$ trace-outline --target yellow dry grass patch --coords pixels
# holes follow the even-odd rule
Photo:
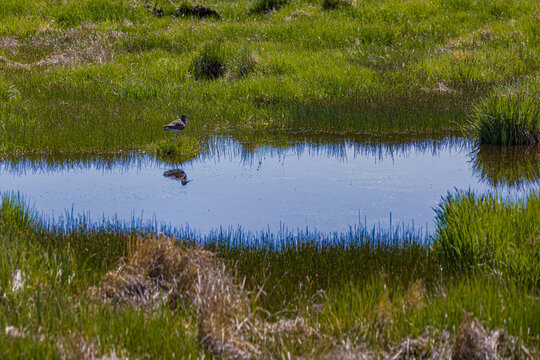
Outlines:
[[[137,305],[151,306],[166,303],[174,309],[185,304],[194,307],[198,321],[198,340],[210,351],[225,357],[244,359],[260,356],[260,349],[248,340],[253,328],[250,304],[245,291],[235,283],[233,277],[228,274],[223,263],[209,252],[197,247],[178,246],[171,238],[151,238],[139,238],[133,245],[125,262],[115,271],[107,273],[98,287],[91,290],[94,296],[118,302],[127,302]]]

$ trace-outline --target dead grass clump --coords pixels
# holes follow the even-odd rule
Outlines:
[[[177,16],[196,16],[200,18],[205,18],[210,17],[221,18],[221,14],[216,10],[202,4],[198,4],[192,5],[187,2],[183,2],[178,9]]]
[[[477,319],[472,319],[466,314],[455,337],[446,331],[441,331],[428,328],[424,334],[414,339],[408,338],[398,345],[392,348],[389,353],[383,354],[382,358],[396,360],[421,359],[442,360],[440,359],[457,360],[531,359],[538,355],[535,351],[526,348],[514,338],[507,335],[505,331],[500,329],[492,331],[485,330]]]
[[[250,358],[260,355],[260,350],[248,340],[250,333],[252,316],[248,299],[242,288],[235,284],[232,277],[225,271],[224,264],[207,251],[197,248],[179,246],[170,238],[142,238],[137,241],[124,264],[116,271],[112,271],[106,274],[99,287],[90,290],[95,296],[119,302],[128,302],[137,306],[157,305],[162,302],[168,303],[173,309],[187,301],[195,310],[198,321],[198,339],[207,349],[218,355],[238,359]]]
[[[112,50],[108,45],[97,42],[89,46],[81,48],[73,47],[55,53],[42,60],[27,65],[31,67],[38,66],[36,67],[58,66],[71,66],[84,63],[96,63],[101,64],[106,62],[112,58]]]
[[[452,347],[452,359],[455,360],[495,360],[499,359],[497,349],[498,345],[499,331],[491,332],[487,332],[476,319],[469,319],[469,316],[466,314],[456,336],[455,342]]]

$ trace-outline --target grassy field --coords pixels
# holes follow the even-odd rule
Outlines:
[[[156,153],[172,164],[183,163],[212,147],[213,135],[224,134],[241,143],[246,154],[269,143],[278,150],[298,140],[334,144],[326,149],[338,156],[343,141],[359,140],[361,152],[405,148],[412,143],[427,148],[445,145],[466,133],[490,144],[540,143],[540,3],[535,0],[269,0],[204,2],[208,9],[187,2],[127,0],[1,0],[0,5],[0,158],[16,172],[30,167],[96,164],[105,167],[133,159],[135,151]],[[83,218],[50,224],[16,198],[4,195],[0,209],[0,351],[4,358],[199,358],[203,357],[246,358],[396,359],[437,358],[469,359],[474,354],[491,354],[492,358],[539,358],[540,339],[540,192],[532,192],[525,200],[510,204],[495,196],[457,192],[444,199],[435,211],[437,230],[432,239],[404,228],[393,232],[359,230],[339,235],[308,233],[246,239],[244,232],[215,234],[204,240],[191,234],[157,234],[143,224],[93,223]],[[482,146],[471,161],[475,172],[491,185],[517,187],[539,179],[537,148],[516,147],[504,150]],[[179,140],[161,128],[184,113],[192,117]]]
[[[538,224],[540,193],[532,193],[524,203],[508,204],[490,196],[478,197],[468,193],[455,193],[439,205],[437,233],[431,240],[404,229],[394,232],[360,230],[334,237],[315,234],[261,238],[248,243],[242,233],[220,234],[198,246],[198,240],[185,235],[173,243],[165,236],[152,235],[141,225],[110,223],[92,224],[83,219],[71,219],[62,224],[45,223],[16,198],[4,196],[0,210],[0,285],[3,295],[0,302],[0,326],[5,334],[0,337],[0,348],[6,358],[76,358],[107,355],[132,358],[157,357],[197,358],[206,355],[221,355],[227,358],[256,358],[300,356],[308,358],[366,358],[392,356],[412,357],[465,356],[467,350],[509,358],[535,358],[540,341],[540,284]],[[479,239],[476,243],[463,242],[465,234],[467,239]]]
[[[391,132],[444,133],[464,126],[474,106],[496,89],[523,86],[538,79],[540,51],[540,5],[535,0],[438,0],[326,2],[296,0],[290,1],[211,1],[204,4],[220,12],[220,17],[177,16],[180,3],[158,0],[149,9],[142,0],[36,1],[3,0],[0,6],[0,152],[12,154],[31,153],[108,153],[132,150],[157,150],[161,152],[197,152],[198,142],[217,132],[254,133],[271,130],[350,135]],[[162,126],[185,112],[193,118],[184,134],[188,139],[177,146],[162,130]]]

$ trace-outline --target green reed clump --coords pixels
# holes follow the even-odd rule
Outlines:
[[[536,144],[540,142],[540,92],[528,88],[530,87],[511,87],[498,89],[478,103],[473,110],[472,131],[473,136],[477,137],[482,144],[509,145]]]
[[[499,196],[490,194],[482,196],[478,196],[469,191],[448,195],[436,210],[436,233],[434,247],[436,253],[441,260],[459,268],[485,268],[511,281],[535,287],[540,286],[540,192],[536,191],[528,195],[526,199],[513,202],[502,200]]]
[[[196,79],[207,79],[212,80],[223,76],[227,70],[227,64],[225,54],[219,42],[209,42],[204,45],[202,50],[198,56],[192,61],[191,70]]]
[[[255,0],[255,1],[252,6],[251,11],[251,12],[256,13],[266,12],[272,10],[278,10],[284,6],[288,4],[289,0]]]

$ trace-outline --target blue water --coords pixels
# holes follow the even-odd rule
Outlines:
[[[258,148],[223,138],[213,140],[206,152],[196,159],[181,164],[145,155],[129,155],[112,159],[22,159],[0,162],[0,192],[17,192],[33,207],[46,217],[57,219],[67,213],[84,214],[92,219],[115,217],[128,221],[134,218],[152,220],[178,228],[188,227],[205,234],[218,228],[241,227],[245,230],[278,232],[281,228],[315,230],[321,232],[343,232],[356,225],[383,226],[403,223],[430,231],[434,229],[434,209],[445,195],[458,189],[470,189],[478,192],[495,191],[504,196],[515,198],[540,187],[536,178],[517,187],[493,185],[474,168],[474,145],[468,141],[450,138],[440,141],[426,141],[400,145],[364,143],[344,140],[337,143],[315,144],[307,142],[296,142],[279,149],[271,144]],[[182,181],[163,176],[164,171],[181,168],[187,177]]]

